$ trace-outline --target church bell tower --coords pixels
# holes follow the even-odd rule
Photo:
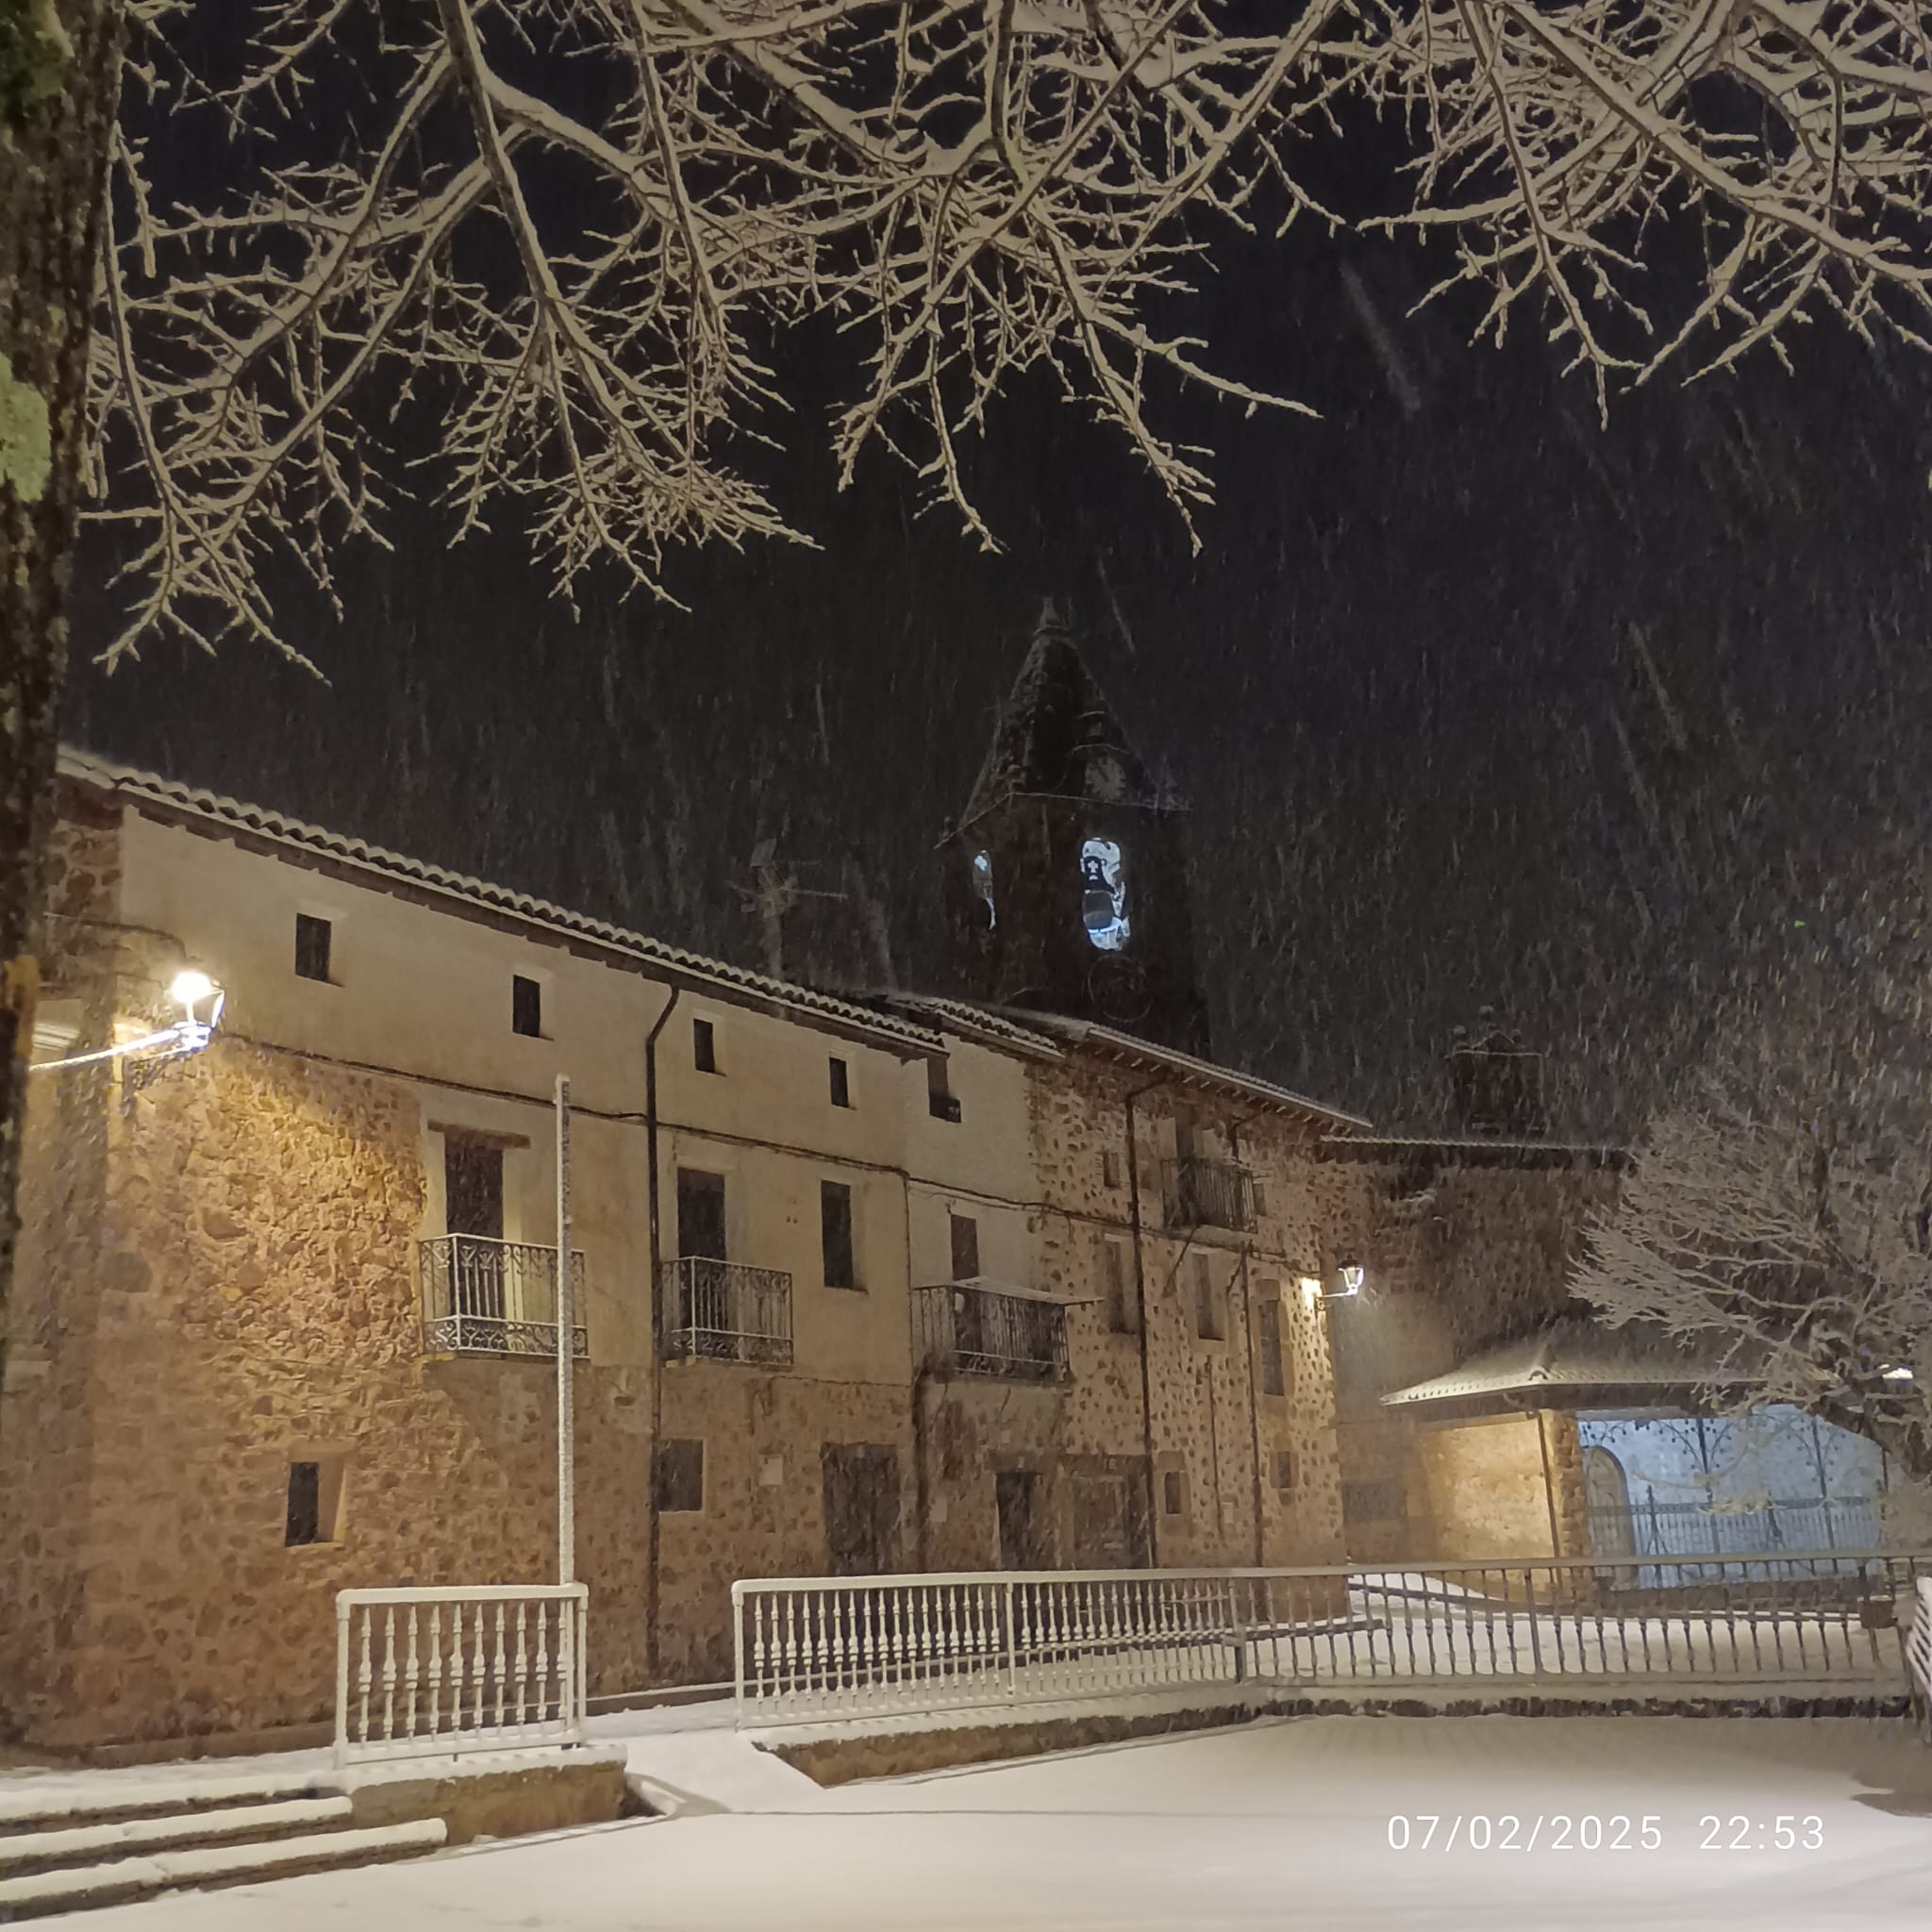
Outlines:
[[[1093,1022],[1198,1055],[1208,1051],[1206,1008],[1196,978],[1183,806],[1160,792],[1080,654],[1066,623],[1049,602],[1007,702],[966,809],[942,846],[961,990],[989,1002]]]

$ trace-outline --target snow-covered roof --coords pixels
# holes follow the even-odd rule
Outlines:
[[[1232,1091],[1270,1108],[1319,1118],[1345,1127],[1369,1128],[1369,1122],[1257,1077],[1094,1023],[1050,1014],[994,1008],[1024,1026],[1068,1046],[1170,1073],[1184,1082]]]
[[[942,1031],[1043,1058],[1060,1058],[1062,1049],[1032,1024],[1023,1024],[1004,1011],[948,997],[894,991],[874,996],[876,1005],[911,1015]]]
[[[275,811],[65,747],[58,764],[62,775],[166,822],[218,829],[239,839],[322,859],[387,886],[430,895],[459,914],[511,920],[545,938],[595,947],[621,961],[737,1003],[774,1006],[799,1017],[915,1057],[943,1051],[938,1032],[906,1015],[787,982],[696,954],[550,902],[322,828]]]
[[[1540,1334],[1476,1355],[1448,1373],[1382,1395],[1382,1406],[1403,1407],[1488,1397],[1520,1397],[1556,1390],[1648,1390],[1688,1392],[1716,1383],[1741,1383],[1750,1379],[1743,1372],[1677,1341],[1634,1330],[1610,1330],[1587,1320],[1564,1320]]]
[[[1628,1158],[1628,1149],[1616,1144],[1478,1136],[1413,1136],[1373,1134],[1334,1138],[1324,1141],[1318,1151],[1322,1158],[1365,1163],[1433,1157],[1468,1165],[1623,1165]]]

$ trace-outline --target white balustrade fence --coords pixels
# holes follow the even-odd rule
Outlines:
[[[1932,1574],[1918,1577],[1915,1613],[1907,1643],[1907,1657],[1922,1720],[1932,1737]]]
[[[335,1755],[338,1763],[582,1742],[586,1717],[585,1635],[588,1589],[580,1585],[347,1590],[339,1593]]]
[[[756,1725],[1095,1699],[1254,1684],[1286,1692],[1341,1688],[1389,1695],[1406,1685],[1583,1685],[1599,1694],[1639,1694],[1645,1687],[1818,1686],[1890,1697],[1907,1690],[1906,1641],[1920,1575],[1932,1575],[1932,1555],[1778,1551],[1774,1558],[1652,1557],[1640,1566],[1592,1559],[1217,1571],[998,1573],[739,1581],[732,1587],[739,1724]]]

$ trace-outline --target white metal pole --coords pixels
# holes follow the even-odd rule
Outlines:
[[[557,1368],[558,1583],[568,1585],[575,1581],[574,1343],[575,1318],[571,1236],[570,1108],[568,1077],[559,1073],[556,1081],[557,1189]]]

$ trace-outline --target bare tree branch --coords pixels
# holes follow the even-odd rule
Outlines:
[[[130,0],[137,44],[92,382],[103,511],[138,530],[132,610],[109,658],[169,629],[207,643],[234,627],[278,641],[266,584],[278,558],[329,590],[332,547],[346,533],[380,537],[409,451],[471,530],[508,508],[536,533],[563,589],[600,558],[658,594],[670,545],[796,535],[755,478],[755,456],[781,421],[767,359],[785,326],[825,315],[853,345],[857,385],[831,431],[841,480],[874,442],[905,460],[991,544],[997,530],[971,501],[962,445],[1014,377],[1039,368],[1123,438],[1183,513],[1212,499],[1204,451],[1159,426],[1174,393],[1201,389],[1248,407],[1305,408],[1217,372],[1176,321],[1209,219],[1339,219],[1300,178],[1312,147],[1388,123],[1363,152],[1407,169],[1351,218],[1450,242],[1437,291],[1482,290],[1478,335],[1530,316],[1609,394],[1671,364],[1707,374],[1820,318],[1924,344],[1932,272],[1925,223],[1932,56],[1915,8],[1879,0],[1298,0],[1270,32],[1233,31],[1234,0],[271,0],[230,74],[195,74],[183,65],[180,0]],[[172,139],[229,139],[236,176],[194,207],[156,204]]]

